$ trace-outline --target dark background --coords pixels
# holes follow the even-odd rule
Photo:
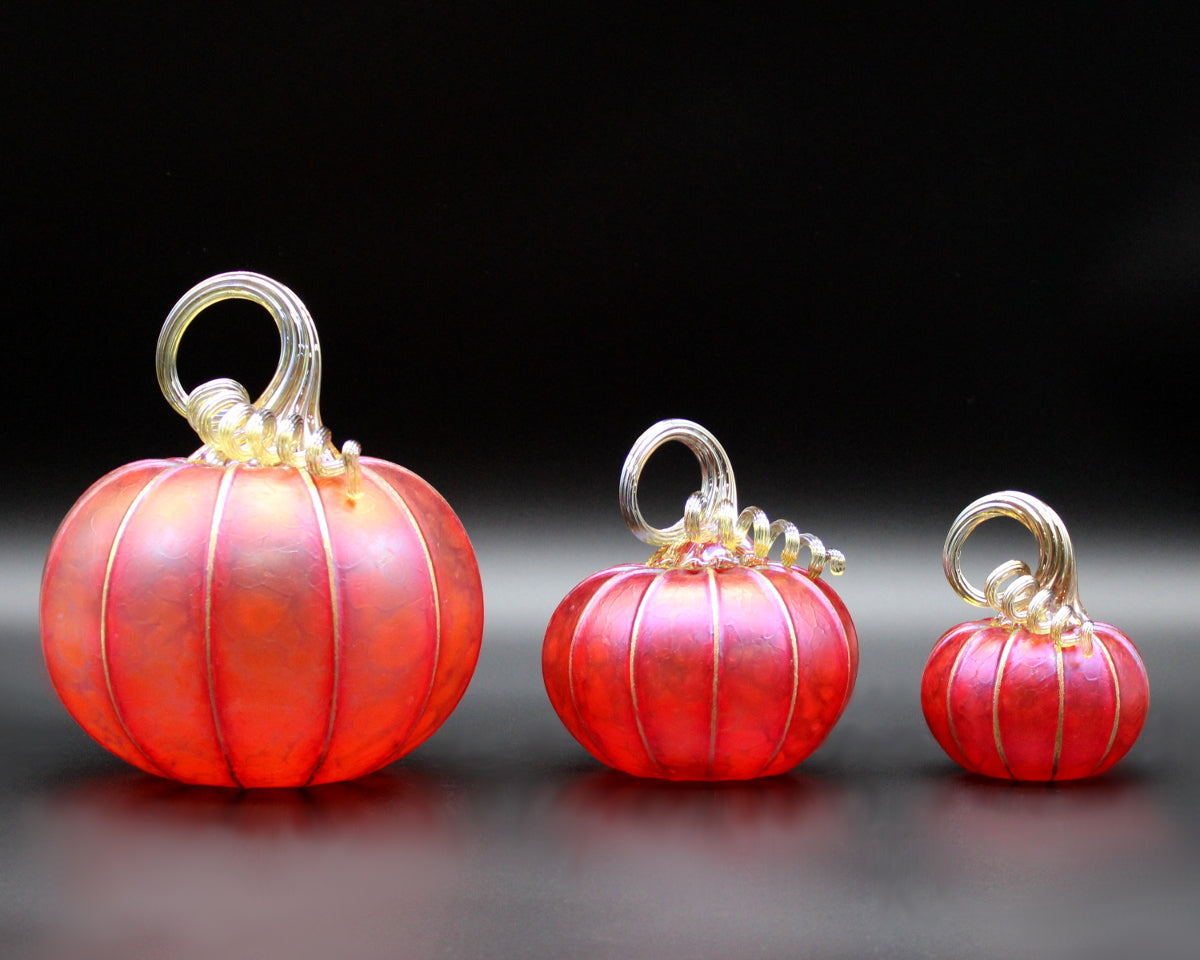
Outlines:
[[[141,16],[98,7],[7,14],[4,29],[3,261],[11,345],[6,404],[28,465],[9,481],[41,492],[49,475],[85,483],[123,461],[190,450],[190,433],[158,397],[153,378],[154,339],[169,308],[193,283],[227,269],[253,269],[288,283],[310,307],[325,340],[325,421],[375,454],[408,464],[443,488],[488,477],[499,500],[518,499],[527,483],[556,486],[570,503],[609,494],[632,438],[663,416],[695,418],[724,439],[742,473],[807,499],[935,503],[943,514],[995,487],[1018,486],[1057,504],[1197,505],[1179,459],[1178,429],[1191,421],[1200,210],[1194,33],[1187,24],[1048,13],[944,21],[909,9],[821,11],[786,18],[704,4],[627,12],[604,5],[378,4],[323,7],[302,3],[215,9],[178,3]],[[189,383],[222,374],[262,387],[275,359],[274,327],[252,307],[206,318],[185,341],[181,364]]]
[[[186,454],[199,444],[154,385],[154,346],[164,316],[191,285],[225,269],[255,269],[292,286],[316,316],[326,363],[322,411],[335,436],[416,470],[448,497],[477,543],[490,610],[484,658],[460,712],[398,772],[371,815],[413,827],[386,868],[350,842],[325,866],[376,875],[362,890],[392,889],[398,862],[445,860],[408,800],[426,788],[469,868],[436,907],[378,927],[378,956],[396,938],[455,956],[1012,955],[1030,931],[1056,931],[1041,955],[1107,949],[1126,928],[1143,954],[1168,953],[1194,933],[1197,880],[1193,602],[1198,495],[1191,466],[1200,276],[1200,94],[1195,23],[1091,11],[938,18],[920,9],[807,6],[786,16],[716,5],[295,4],[165,5],[135,14],[108,6],[7,5],[0,14],[0,286],[5,314],[4,627],[7,903],[0,927],[20,956],[56,956],[84,936],[99,955],[202,956],[211,946],[177,902],[150,935],[92,921],[98,890],[127,889],[130,904],[178,882],[223,842],[249,845],[272,904],[257,926],[216,895],[230,875],[221,863],[178,895],[229,925],[225,955],[275,955],[253,937],[329,901],[290,879],[324,848],[268,803],[268,833],[199,804],[200,834],[179,828],[177,802],[136,784],[129,808],[120,770],[66,720],[41,676],[36,645],[35,577],[54,525],[90,481],[130,459]],[[858,694],[843,723],[791,787],[683,795],[621,785],[588,801],[589,767],[547,707],[537,671],[539,634],[559,598],[584,574],[645,552],[622,528],[615,495],[621,460],[640,431],[665,416],[705,423],[731,452],[743,500],[812,529],[851,558],[843,594],[858,619],[865,656]],[[926,734],[913,701],[922,660],[939,631],[973,614],[940,581],[939,544],[956,512],[979,495],[1009,486],[1039,495],[1062,513],[1080,548],[1084,602],[1142,644],[1157,698],[1144,740],[1105,788],[1001,794],[955,775]],[[224,375],[261,389],[278,355],[274,327],[258,307],[225,303],[203,315],[183,341],[184,384]],[[87,842],[146,821],[133,870],[74,888],[53,839],[71,827]],[[687,453],[665,449],[647,472],[651,521],[670,523],[696,482]],[[305,802],[319,839],[361,837],[342,805]],[[1132,925],[1109,926],[1128,876],[1140,878]],[[376,928],[336,897],[327,930]],[[321,955],[320,937],[296,935],[282,955]],[[1084,911],[1064,920],[1041,914],[1055,896]],[[732,872],[738,894],[694,878]],[[940,842],[969,877],[927,856]],[[593,836],[589,854],[560,839]]]

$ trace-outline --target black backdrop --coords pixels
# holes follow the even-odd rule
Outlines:
[[[57,479],[73,494],[106,470],[136,457],[185,453],[195,444],[184,423],[162,403],[153,380],[153,346],[165,312],[192,283],[226,269],[255,269],[293,286],[317,318],[327,364],[323,411],[335,435],[414,468],[444,490],[512,502],[528,491],[612,508],[619,464],[636,434],[660,417],[685,416],[707,424],[729,447],[749,495],[888,508],[928,504],[943,519],[980,493],[1008,486],[1032,490],[1061,508],[1193,515],[1197,501],[1178,443],[1192,418],[1193,315],[1200,293],[1195,57],[1187,24],[1042,12],[1001,19],[940,19],[909,10],[813,9],[785,18],[710,4],[619,11],[605,4],[519,5],[414,3],[332,6],[290,3],[217,8],[177,3],[137,14],[96,6],[8,10],[3,28],[3,279],[10,346],[4,387],[9,435],[25,452],[4,483],[37,498]],[[188,382],[229,374],[261,388],[275,360],[274,330],[264,314],[218,308],[185,339],[181,365]]]

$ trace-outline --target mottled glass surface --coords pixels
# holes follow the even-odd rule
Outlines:
[[[364,495],[350,501],[339,478],[313,478],[293,468],[220,467],[174,460],[141,462],[119,469],[94,485],[66,517],[49,552],[42,593],[43,646],[51,677],[67,709],[98,742],[145,771],[184,782],[224,786],[301,786],[356,777],[390,763],[422,742],[458,704],[475,667],[482,631],[482,596],[475,558],[462,526],[446,503],[417,475],[384,461],[363,458]]]
[[[543,674],[550,699],[570,733],[599,760],[629,774],[673,780],[731,780],[773,775],[790,770],[820,745],[843,711],[853,689],[858,660],[857,639],[849,614],[834,592],[796,570],[772,563],[754,567],[671,569],[626,565],[603,571],[583,581],[564,600],[551,619],[543,646]]]
[[[1097,622],[1093,654],[1086,656],[1081,645],[1058,646],[1048,637],[1020,628],[1011,630],[991,619],[962,623],[946,633],[934,647],[922,678],[922,705],[929,728],[948,755],[970,771],[988,776],[1033,781],[1068,780],[1101,774],[1124,756],[1143,728],[1149,705],[1149,687],[1145,668],[1133,643],[1115,627]]]

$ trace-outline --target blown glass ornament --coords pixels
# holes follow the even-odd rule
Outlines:
[[[1103,773],[1128,752],[1142,729],[1149,704],[1148,676],[1133,642],[1114,626],[1090,620],[1079,602],[1075,557],[1065,524],[1048,505],[1025,493],[1006,491],[979,498],[961,513],[949,531],[943,554],[944,570],[953,590],[970,603],[995,609],[997,617],[958,624],[937,640],[925,668],[921,688],[922,706],[930,731],[948,755],[967,770],[992,777],[1035,782],[1076,779]],[[981,592],[967,581],[961,569],[961,550],[969,534],[983,521],[1000,516],[1018,520],[1034,534],[1040,551],[1036,573],[1020,560],[1009,560],[992,570]]]
[[[816,749],[842,714],[852,692],[858,665],[858,641],[851,617],[837,594],[820,577],[827,565],[836,575],[844,571],[844,557],[785,520],[770,521],[756,506],[738,512],[736,488],[729,458],[712,433],[687,420],[668,420],[655,425],[637,440],[626,459],[620,482],[621,510],[634,535],[659,549],[646,563],[615,566],[585,579],[568,594],[550,619],[543,646],[543,675],[550,701],[569,732],[599,761],[632,775],[678,780],[745,779],[787,772]],[[665,530],[649,526],[638,509],[638,478],[649,456],[668,440],[679,440],[696,454],[702,473],[702,489],[688,499],[683,518]],[[770,560],[768,553],[777,538],[783,541],[780,561]],[[812,556],[806,569],[795,566],[805,546]]]
[[[117,469],[94,484],[68,513],[51,544],[42,584],[41,623],[44,653],[53,684],[69,712],[98,743],[144,771],[188,783],[231,786],[297,786],[349,779],[385,766],[419,745],[447,718],[467,687],[479,653],[483,615],[480,579],[471,544],[453,511],[428,483],[399,465],[362,456],[354,440],[337,451],[319,417],[320,353],[314,322],[293,291],[259,274],[236,272],[216,276],[191,289],[170,312],[158,340],[157,371],[162,392],[205,442],[192,457],[138,461]],[[175,366],[179,342],[188,325],[207,306],[230,297],[252,300],[271,312],[281,335],[280,364],[262,396],[254,404],[235,380],[213,380],[185,394]]]

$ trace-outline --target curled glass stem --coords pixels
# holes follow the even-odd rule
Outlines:
[[[1094,628],[1079,599],[1076,562],[1070,537],[1062,520],[1048,505],[1033,496],[1016,491],[1004,491],[979,498],[962,511],[951,526],[943,550],[943,567],[951,587],[967,602],[995,610],[1005,622],[1051,638],[1060,647],[1079,644],[1086,656],[1091,656]],[[969,582],[962,571],[961,555],[966,539],[980,523],[998,517],[1008,517],[1022,523],[1034,536],[1039,549],[1038,569],[1032,573],[1024,562],[1013,559],[1000,564],[989,574],[982,592]]]
[[[651,565],[684,567],[750,565],[767,562],[772,545],[782,537],[781,564],[795,567],[802,549],[809,549],[808,575],[816,579],[827,566],[835,576],[844,573],[845,557],[839,550],[827,550],[821,540],[813,534],[801,533],[795,525],[785,520],[771,521],[761,509],[752,506],[738,511],[736,485],[730,460],[723,447],[709,431],[692,421],[676,419],[660,421],[637,438],[626,459],[620,477],[619,500],[623,517],[633,533],[644,542],[660,548],[650,560]],[[687,499],[683,517],[667,528],[654,528],[645,519],[638,505],[638,487],[643,469],[654,451],[672,439],[684,443],[696,456],[701,468],[701,488]],[[725,549],[705,552],[698,547],[715,544]]]
[[[321,354],[315,324],[302,302],[289,288],[263,275],[240,270],[213,276],[192,288],[178,301],[165,320],[157,345],[156,368],[159,385],[171,406],[187,419],[204,444],[192,457],[219,464],[235,461],[267,466],[283,465],[304,469],[316,476],[346,475],[348,496],[361,496],[360,446],[348,440],[338,452],[320,418]],[[227,299],[247,299],[264,307],[273,318],[280,333],[280,358],[274,374],[261,396],[252,403],[243,385],[226,377],[208,381],[186,393],[178,376],[177,357],[182,336],[194,319],[207,307]]]

